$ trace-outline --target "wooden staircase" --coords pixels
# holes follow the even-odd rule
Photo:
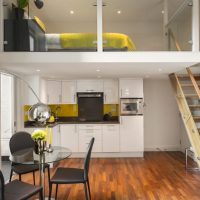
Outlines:
[[[190,141],[192,147],[194,151],[195,158],[200,158],[200,88],[199,90],[200,82],[200,75],[193,75],[193,74],[190,68],[187,68],[187,73],[183,74],[170,74],[169,77],[171,81],[175,94],[179,109]],[[200,167],[200,160],[196,159],[199,169]]]

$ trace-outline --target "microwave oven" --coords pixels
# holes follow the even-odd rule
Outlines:
[[[124,98],[120,99],[120,115],[143,115],[143,112],[144,102],[143,98],[128,98],[124,99],[126,98],[122,99]]]

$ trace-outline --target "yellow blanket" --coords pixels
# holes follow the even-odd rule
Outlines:
[[[63,33],[61,34],[60,35],[60,41],[62,48],[67,49],[71,49],[92,48],[96,48],[97,44],[97,34],[85,33]],[[136,49],[135,45],[133,42],[127,35],[118,33],[104,33],[103,36],[103,46],[104,48],[115,49],[126,49],[129,51],[135,51]]]

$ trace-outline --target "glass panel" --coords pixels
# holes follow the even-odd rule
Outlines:
[[[11,3],[7,6],[7,10],[11,13],[7,15],[7,19],[5,22],[5,40],[9,42],[5,47],[5,51],[65,51],[69,52],[86,51],[97,51],[97,11],[96,1],[92,0],[49,0],[44,2],[44,6],[40,9],[38,9],[33,1],[29,1],[29,11],[27,7],[23,9],[25,10],[24,19],[19,15],[21,10],[12,9]]]
[[[163,16],[162,12],[163,8],[163,1],[153,0],[122,0],[124,1],[116,0],[111,0],[104,4],[106,5],[103,8],[103,24],[104,40],[103,38],[104,51],[159,51],[163,50]]]
[[[13,129],[13,101],[13,79],[11,76],[7,75],[1,75],[1,150],[2,156],[8,156],[9,154],[9,139],[11,138]]]
[[[188,1],[186,1],[180,5],[179,6],[179,10],[174,12],[170,11],[171,15],[171,19],[167,27],[168,31],[168,50],[173,51],[191,51],[192,49],[192,1],[190,0]],[[170,8],[174,7],[173,6],[173,2],[171,1],[169,5]]]

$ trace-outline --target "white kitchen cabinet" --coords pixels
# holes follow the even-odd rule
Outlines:
[[[62,81],[62,103],[65,104],[76,104],[76,81]]]
[[[61,146],[64,147],[68,148],[73,152],[78,152],[78,132],[77,125],[71,124],[66,124],[64,125],[60,125],[61,135]]]
[[[92,139],[93,136],[95,139],[95,140],[92,152],[102,152],[102,127],[97,125],[87,125],[81,126],[83,125],[79,125],[79,152],[86,152],[91,139]],[[86,127],[84,129],[84,126]]]
[[[9,143],[10,139],[1,139],[1,156],[9,156],[10,154]]]
[[[116,80],[104,80],[104,104],[118,104],[119,99],[118,90],[119,90],[118,87],[118,81]]]
[[[144,140],[143,116],[121,116],[120,119],[120,151],[123,152],[143,152],[144,150]]]
[[[52,128],[52,146],[60,146],[61,144],[61,134],[60,125],[58,125]]]
[[[47,103],[50,104],[57,104],[61,103],[61,81],[47,80]]]
[[[46,85],[45,80],[38,76],[32,75],[34,76],[25,76],[24,78],[34,91],[36,94],[40,99],[43,103],[46,103]],[[26,84],[22,82],[22,84],[19,84],[19,88],[22,90],[22,94],[23,104],[26,105],[32,105],[38,102],[38,100],[36,96],[35,95]]]
[[[77,83],[77,92],[103,92],[103,81],[101,80],[78,80]]]
[[[104,152],[119,152],[120,150],[119,132],[119,125],[103,125],[102,137],[103,151]]]
[[[143,79],[120,79],[119,85],[120,89],[119,87],[120,97],[123,98],[142,98],[144,97],[143,90]]]

